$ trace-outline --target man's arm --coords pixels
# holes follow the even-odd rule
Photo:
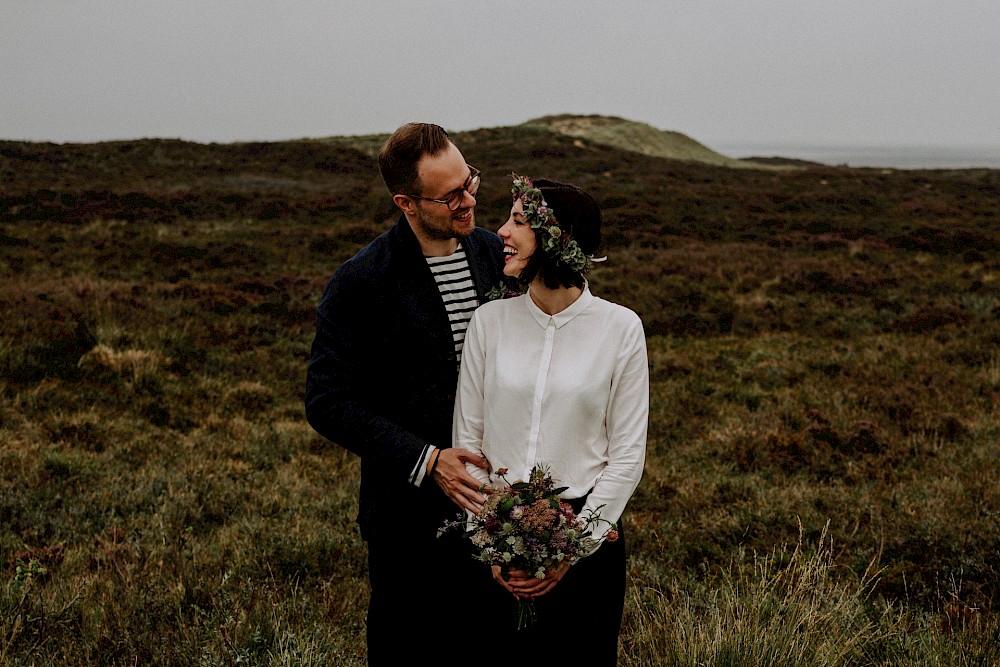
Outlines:
[[[372,409],[369,401],[365,401],[366,374],[377,372],[373,360],[377,359],[373,336],[368,326],[373,296],[372,289],[349,268],[341,268],[329,284],[317,309],[316,335],[313,342],[307,372],[305,406],[308,422],[319,434],[383,468],[391,476],[407,479],[426,450],[427,443]]]
[[[431,482],[428,476],[460,507],[475,511],[484,500],[478,491],[479,481],[466,471],[466,464],[484,468],[488,465],[482,456],[446,448],[437,451],[425,440],[416,436],[373,408],[377,402],[369,396],[364,399],[371,374],[382,375],[376,361],[385,352],[378,349],[375,327],[365,324],[378,297],[368,282],[351,266],[337,272],[324,294],[317,311],[317,327],[307,371],[305,408],[308,421],[318,433],[375,464],[389,476],[420,486]],[[392,382],[391,378],[379,377],[379,382]]]

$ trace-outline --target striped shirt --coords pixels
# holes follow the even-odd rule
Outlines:
[[[441,257],[425,257],[445,305],[449,319],[456,352],[456,358],[460,364],[466,332],[470,318],[479,304],[464,248],[459,244],[457,250],[452,255]],[[435,447],[429,444],[424,449],[409,477],[409,482],[419,487],[426,476],[426,467],[434,453]]]
[[[445,305],[449,318],[456,351],[456,358],[460,362],[466,331],[472,314],[479,304],[465,252],[461,244],[451,256],[425,258],[431,270]]]

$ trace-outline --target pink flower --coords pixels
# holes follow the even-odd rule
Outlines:
[[[605,536],[606,541],[613,542],[617,541],[619,537],[619,532],[615,529],[610,529]]]

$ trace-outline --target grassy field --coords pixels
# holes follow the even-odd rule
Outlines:
[[[1000,179],[998,171],[902,171],[836,168],[734,169],[665,159],[526,126],[465,132],[455,137],[469,161],[487,174],[479,198],[478,224],[495,230],[506,216],[510,171],[574,182],[595,193],[605,212],[606,261],[590,277],[594,293],[636,309],[647,327],[652,384],[650,438],[645,475],[626,515],[630,574],[621,665],[997,665],[1000,661]],[[365,550],[355,528],[358,460],[313,433],[303,417],[304,376],[316,303],[332,270],[396,218],[367,147],[378,137],[282,143],[206,145],[161,140],[61,146],[0,141],[0,610],[0,665],[364,665]],[[456,620],[455,631],[480,631]]]

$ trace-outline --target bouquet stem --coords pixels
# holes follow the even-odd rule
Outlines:
[[[534,600],[530,599],[519,598],[517,601],[517,607],[516,611],[517,619],[517,628],[519,631],[529,628],[534,625],[537,619],[537,612]]]

